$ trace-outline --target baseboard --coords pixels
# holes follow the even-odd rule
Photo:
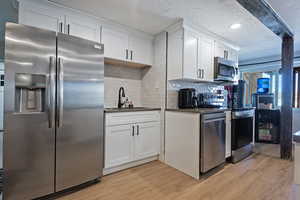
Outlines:
[[[157,156],[153,156],[148,158],[136,161],[128,163],[114,167],[108,168],[104,168],[103,170],[103,174],[104,176],[107,175],[123,170],[134,167],[159,159],[159,158],[158,154]]]

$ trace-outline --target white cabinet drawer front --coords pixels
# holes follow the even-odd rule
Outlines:
[[[126,163],[131,162],[133,159],[133,143],[132,126],[130,125],[122,125],[124,126],[106,127],[105,138],[105,168],[108,168],[120,165]]]
[[[140,123],[149,122],[159,122],[160,120],[160,112],[158,111],[148,111],[146,112],[136,112],[116,113],[106,113],[105,118],[106,118],[106,122],[105,125],[108,126],[112,126],[126,124]]]

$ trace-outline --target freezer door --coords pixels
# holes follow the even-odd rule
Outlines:
[[[104,87],[104,68],[103,45],[64,34],[58,34],[58,63],[57,67],[58,71],[57,86],[58,103],[57,108],[57,128],[56,155],[56,191],[60,191],[98,178],[102,176],[103,160],[103,121]]]
[[[18,200],[31,199],[49,194],[54,192],[54,175],[55,137],[54,110],[55,98],[51,95],[55,93],[55,67],[56,45],[56,33],[16,24],[9,23],[6,25],[5,46],[5,77],[4,100],[4,167],[5,173],[4,196],[4,200]]]

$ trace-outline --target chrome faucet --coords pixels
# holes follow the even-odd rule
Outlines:
[[[124,104],[124,102],[122,102],[122,97],[125,97],[125,91],[123,87],[120,87],[119,89],[118,104],[118,108],[122,108],[122,107]]]

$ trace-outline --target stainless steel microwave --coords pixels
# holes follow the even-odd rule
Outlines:
[[[236,62],[219,57],[215,57],[214,61],[215,69],[215,73],[214,80],[217,81],[227,81],[234,82],[238,74],[238,68]]]

